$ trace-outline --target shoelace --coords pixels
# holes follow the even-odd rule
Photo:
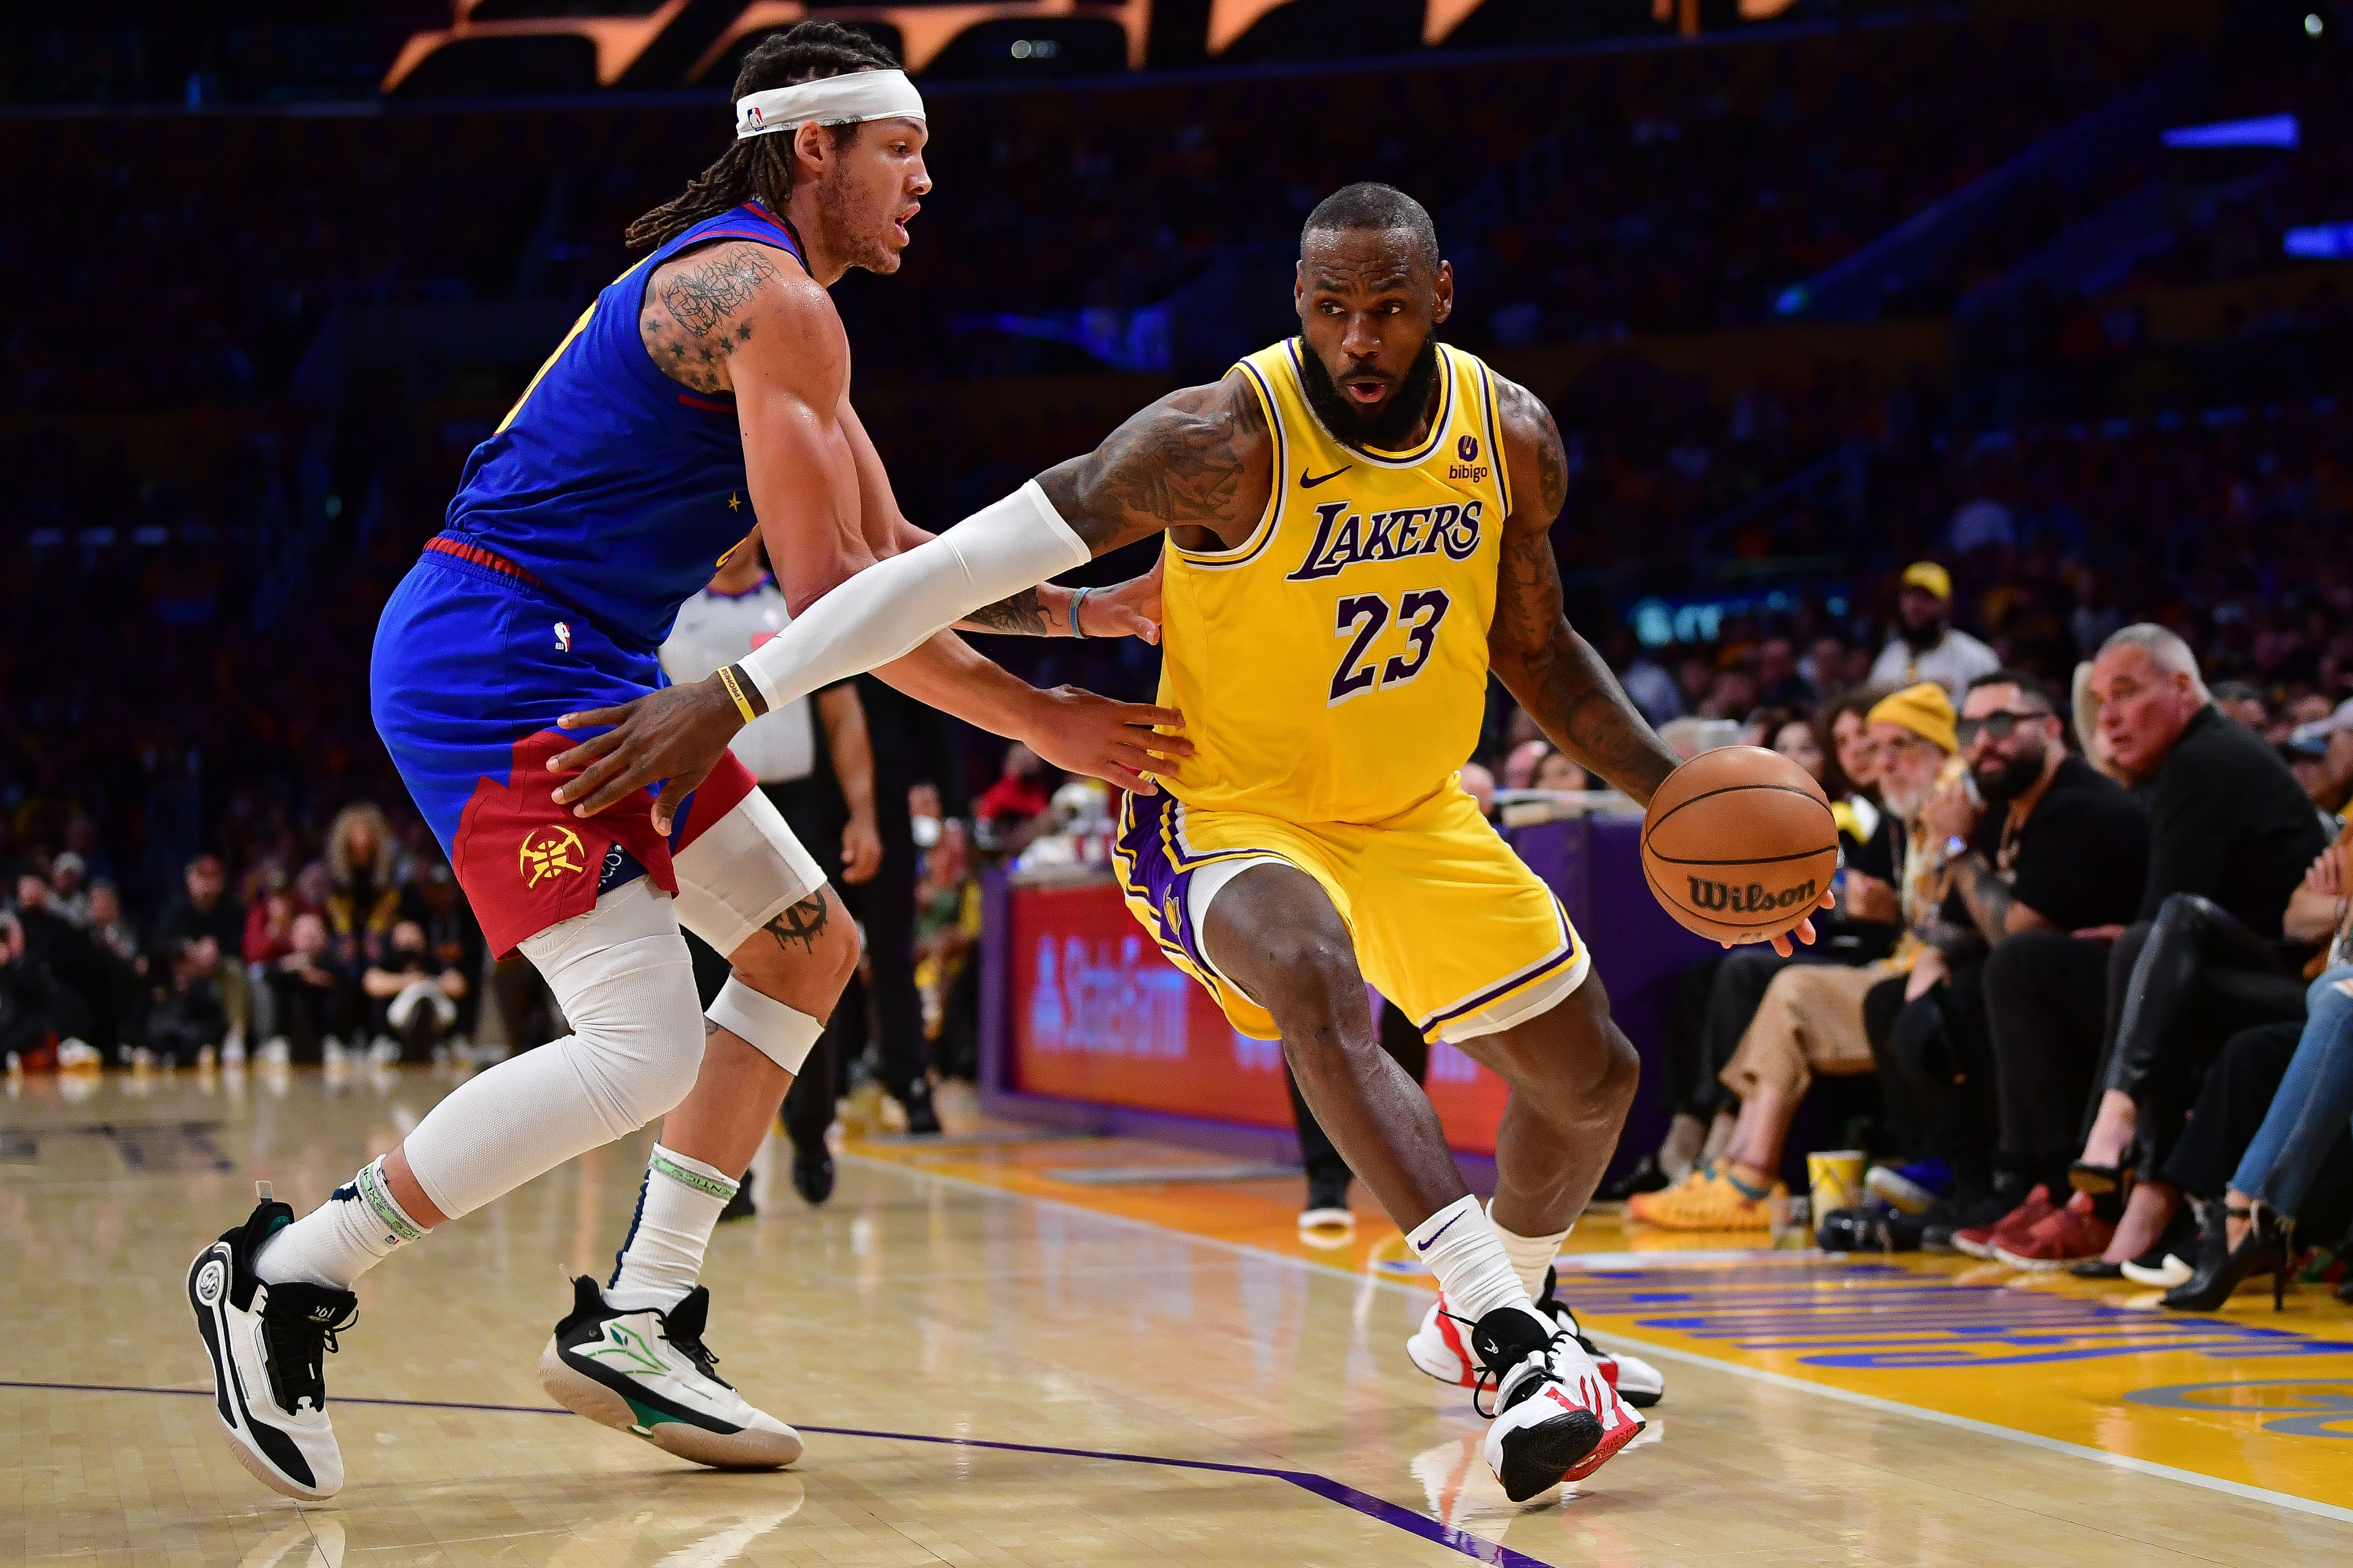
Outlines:
[[[670,1329],[665,1321],[665,1333],[673,1348],[684,1353],[702,1375],[724,1386],[733,1387],[718,1376],[715,1370],[719,1358],[705,1346],[699,1336],[683,1337]]]
[[[322,1411],[325,1401],[323,1384],[323,1354],[339,1352],[339,1333],[356,1325],[359,1315],[355,1305],[343,1318],[323,1324],[304,1320],[264,1320],[270,1380],[282,1408],[298,1415],[306,1402],[312,1412]]]
[[[1490,1392],[1499,1394],[1505,1376],[1482,1363],[1476,1369],[1472,1389],[1473,1410],[1484,1419],[1493,1419],[1499,1412],[1482,1404],[1482,1397]],[[1567,1330],[1557,1330],[1547,1340],[1542,1352],[1533,1352],[1509,1371],[1516,1371],[1533,1357],[1540,1356],[1548,1369],[1554,1350],[1564,1338],[1577,1338],[1583,1346],[1582,1336],[1573,1334]],[[1448,1311],[1445,1316],[1459,1323],[1473,1327],[1472,1321]]]

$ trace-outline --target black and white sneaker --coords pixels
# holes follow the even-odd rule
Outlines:
[[[709,1310],[709,1290],[700,1285],[668,1312],[649,1309],[624,1311],[608,1307],[595,1279],[575,1278],[574,1310],[559,1322],[539,1362],[539,1378],[548,1394],[565,1407],[601,1424],[634,1435],[677,1457],[720,1468],[776,1468],[795,1462],[804,1448],[797,1432],[749,1405],[715,1371],[716,1359],[702,1343]]]
[[[1492,1422],[1482,1446],[1483,1457],[1512,1502],[1523,1502],[1556,1485],[1588,1477],[1642,1432],[1645,1423],[1626,1405],[1575,1336],[1558,1328],[1547,1334],[1547,1321],[1514,1306],[1492,1310],[1472,1327],[1472,1347],[1496,1392]]]
[[[197,1254],[188,1274],[188,1295],[213,1371],[216,1413],[237,1459],[264,1484],[288,1497],[316,1501],[332,1496],[343,1483],[340,1452],[324,1407],[322,1356],[338,1349],[336,1335],[356,1319],[354,1293],[301,1283],[264,1284],[253,1269],[260,1246],[294,1218],[290,1205],[271,1200],[267,1183],[257,1184],[260,1201],[246,1223]]]

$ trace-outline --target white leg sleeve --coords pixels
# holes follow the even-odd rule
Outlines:
[[[771,710],[823,685],[859,674],[897,658],[976,609],[1039,584],[1091,558],[1090,547],[1065,523],[1034,479],[1012,495],[984,509],[930,542],[859,573],[792,620],[786,629],[739,663],[760,689]]]
[[[527,939],[521,948],[544,975],[575,1034],[502,1062],[462,1084],[427,1114],[404,1143],[410,1168],[434,1205],[454,1219],[589,1149],[601,1146],[654,1120],[686,1097],[701,1068],[703,1035],[690,957],[668,896],[639,877],[601,896],[594,909]]]
[[[728,959],[765,923],[791,905],[824,889],[827,879],[764,792],[756,788],[673,858],[679,891],[675,906],[678,922]]]

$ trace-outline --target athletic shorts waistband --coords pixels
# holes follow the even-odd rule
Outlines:
[[[513,578],[546,592],[546,585],[529,570],[484,547],[446,533],[428,538],[424,546],[425,551],[448,555],[471,564]]]

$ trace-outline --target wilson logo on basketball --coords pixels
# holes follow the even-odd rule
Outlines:
[[[1742,914],[1748,914],[1785,910],[1798,904],[1810,908],[1820,898],[1820,889],[1814,879],[1776,892],[1753,882],[1741,886],[1690,876],[1690,904],[1693,909]]]
[[[575,832],[559,825],[527,832],[520,848],[520,871],[527,889],[534,888],[548,877],[585,871],[583,844]]]

